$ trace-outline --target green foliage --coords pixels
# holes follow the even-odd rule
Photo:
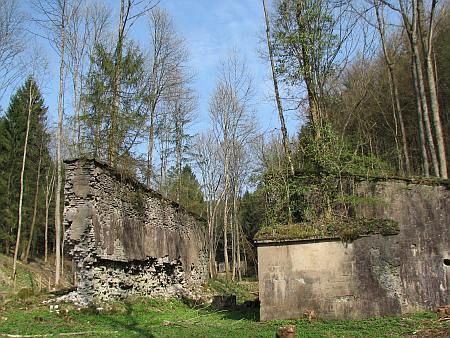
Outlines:
[[[140,190],[131,191],[129,194],[130,201],[133,207],[137,209],[137,211],[141,213],[143,215],[145,215],[146,200],[145,199],[146,195],[144,191],[139,189]]]
[[[240,203],[240,224],[242,224],[242,228],[245,235],[246,235],[247,239],[251,241],[258,230],[261,226],[266,223],[265,216],[266,205],[264,193],[263,194],[262,189],[257,189],[256,191],[251,193],[246,191],[242,197]]]
[[[115,52],[102,44],[97,44],[91,57],[91,68],[86,81],[86,93],[83,98],[86,107],[86,111],[81,118],[84,132],[84,147],[86,151],[101,159],[106,159],[109,137],[113,131],[118,147],[116,151],[118,155],[126,158],[133,147],[139,141],[145,125],[145,112],[142,101],[145,94],[144,65],[144,56],[138,47],[128,42],[125,48],[125,53],[122,60],[122,76],[120,80],[119,109],[119,116],[116,117],[118,122],[117,130],[111,131],[111,118],[114,81],[115,64],[114,66]]]
[[[296,159],[298,166],[298,175],[315,175],[319,176],[328,175],[336,176],[344,174],[355,175],[376,175],[380,176],[392,173],[388,165],[376,157],[370,154],[362,154],[356,151],[356,147],[346,140],[337,135],[330,124],[324,124],[324,127],[314,127],[319,130],[320,137],[316,138],[312,127],[308,125],[301,130],[300,137]]]
[[[176,201],[185,208],[190,211],[195,213],[200,216],[204,215],[206,207],[201,189],[201,187],[189,165],[185,165],[179,175],[174,172],[170,174],[169,183],[169,196],[172,200]]]
[[[331,59],[339,47],[339,41],[334,28],[336,21],[333,17],[329,0],[307,0],[303,1],[289,0],[280,0],[277,5],[274,27],[274,46],[276,58],[277,71],[288,82],[294,85],[298,85],[305,79],[310,86],[316,86],[311,90],[318,93],[322,92],[323,79],[331,72],[333,63]]]
[[[368,175],[385,176],[390,173],[389,167],[376,157],[355,152],[351,144],[337,136],[331,127],[325,124],[317,134],[309,124],[302,129],[293,158],[296,172],[294,177],[286,173],[287,165],[284,158],[280,166],[270,165],[263,176],[262,192],[266,195],[268,207],[265,212],[266,220],[265,224],[271,226],[278,224],[314,222],[320,219],[332,220],[334,218],[352,216],[354,210],[358,205],[377,202],[373,199],[363,198],[354,194],[354,181],[353,176],[364,176]]]
[[[29,77],[11,98],[10,103],[5,115],[0,118],[0,165],[2,169],[0,173],[0,219],[0,250],[7,250],[15,239],[15,231],[17,224],[17,218],[20,183],[20,177],[29,109],[31,111],[24,181],[23,208],[22,212],[24,228],[22,233],[26,239],[28,227],[31,223],[36,187],[38,163],[42,157],[40,184],[43,185],[43,176],[51,162],[48,148],[50,137],[46,129],[46,118],[47,108],[44,103],[40,90],[33,78]],[[38,200],[42,203],[38,203],[37,222],[43,222],[44,214],[44,189],[40,189]]]

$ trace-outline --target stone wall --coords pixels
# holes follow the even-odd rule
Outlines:
[[[160,295],[167,296],[183,293],[207,279],[207,247],[205,241],[205,223],[196,216],[186,211],[176,203],[165,198],[156,192],[148,189],[136,181],[120,174],[103,163],[90,159],[79,159],[66,162],[64,224],[67,230],[65,236],[76,266],[77,297],[80,303],[89,303],[95,298],[102,300],[123,298],[131,295],[146,296]]]
[[[358,186],[359,193],[376,199],[369,205],[358,207],[357,216],[389,218],[399,221],[400,231],[399,235],[386,236],[376,235],[360,238],[350,243],[343,243],[338,239],[327,239],[312,241],[265,241],[258,243],[258,268],[262,320],[301,318],[306,310],[314,310],[320,318],[342,319],[406,313],[426,309],[431,310],[450,302],[450,191],[443,186],[412,184],[402,181],[388,181],[390,182],[363,183]]]

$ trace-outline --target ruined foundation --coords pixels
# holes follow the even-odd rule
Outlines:
[[[176,203],[165,198],[156,192],[146,188],[138,182],[93,159],[78,159],[66,162],[64,224],[67,230],[65,237],[75,264],[75,269],[78,303],[88,304],[95,300],[101,301],[125,298],[131,296],[165,296],[188,295],[193,288],[207,279],[207,247],[205,243],[205,224],[199,217],[185,210]]]

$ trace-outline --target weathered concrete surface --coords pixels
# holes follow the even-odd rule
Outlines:
[[[180,292],[184,292],[191,286],[204,281],[207,277],[207,247],[205,243],[205,226],[196,216],[182,209],[179,205],[144,187],[136,181],[122,176],[102,163],[88,159],[81,159],[66,162],[66,173],[64,223],[67,230],[66,239],[76,264],[78,294],[81,302],[88,303],[95,298],[104,299],[122,298],[132,295],[174,295]]]
[[[301,318],[306,310],[314,310],[319,318],[362,318],[372,316],[406,313],[424,309],[432,309],[449,303],[450,267],[444,263],[450,258],[450,192],[446,187],[409,184],[399,181],[376,183],[358,186],[362,194],[378,197],[379,202],[357,209],[358,216],[390,218],[400,222],[400,234],[386,237],[379,235],[359,238],[352,243],[345,244],[338,240],[327,240],[260,243],[258,247],[258,268],[261,306],[261,320]]]

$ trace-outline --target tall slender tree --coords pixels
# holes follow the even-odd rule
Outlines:
[[[232,194],[231,177],[233,148],[238,141],[247,138],[254,126],[250,109],[250,103],[253,96],[253,92],[252,79],[246,67],[246,63],[239,59],[235,52],[232,52],[229,57],[224,60],[221,66],[220,75],[210,101],[210,116],[213,126],[214,133],[221,147],[221,152],[223,160],[223,182],[224,186],[223,209],[223,224],[224,258],[225,262],[226,278],[230,279],[230,268],[228,250],[228,237],[230,217],[230,211],[232,207],[230,203]]]
[[[123,51],[124,51],[126,35],[130,27],[135,23],[137,19],[144,15],[153,9],[157,2],[153,0],[120,0],[119,22],[117,29],[117,37],[114,54],[114,68],[112,88],[111,116],[110,121],[110,132],[108,136],[108,161],[113,167],[116,163],[116,159],[119,151],[120,134],[118,136],[120,105],[121,86],[123,78]]]
[[[25,216],[24,209],[30,210],[33,203],[33,196],[36,200],[37,193],[36,182],[38,179],[29,160],[38,161],[43,155],[43,151],[39,151],[39,144],[48,138],[45,132],[45,116],[47,109],[44,105],[40,91],[34,79],[29,77],[25,83],[16,93],[12,98],[5,119],[8,142],[12,146],[7,168],[9,169],[8,178],[9,183],[8,194],[11,199],[17,198],[17,203],[11,203],[11,207],[17,206],[15,212],[17,215],[17,222],[14,227],[16,230],[13,269],[13,278],[16,279],[16,269],[18,256],[21,249],[23,226],[24,219],[31,223],[32,221],[28,212]],[[16,188],[16,182],[20,190],[14,192]],[[21,173],[18,177],[16,172]],[[38,209],[34,208],[34,213]]]
[[[188,57],[187,49],[183,40],[177,33],[172,20],[167,12],[159,8],[155,8],[148,13],[148,23],[150,30],[150,39],[151,49],[150,54],[146,102],[148,113],[148,138],[147,157],[146,182],[149,187],[153,173],[153,152],[155,144],[155,128],[158,118],[158,107],[169,102],[173,105],[173,101],[185,102],[187,98],[183,98],[178,95],[187,92],[191,76],[186,72]]]
[[[271,67],[272,76],[275,96],[280,123],[282,135],[284,150],[287,157],[288,162],[290,169],[292,175],[294,175],[294,168],[290,152],[288,134],[285,121],[283,108],[279,90],[277,75],[274,59],[273,50],[271,39],[272,39],[270,29],[270,22],[267,9],[265,0],[262,0],[263,7],[265,19],[266,31],[266,35],[268,51]]]

